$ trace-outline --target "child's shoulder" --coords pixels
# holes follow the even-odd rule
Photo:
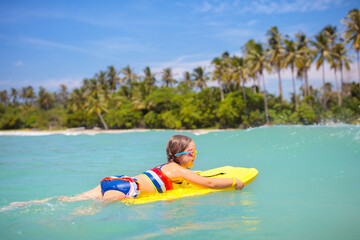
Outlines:
[[[183,169],[186,169],[184,168],[178,164],[174,162],[169,162],[167,163],[163,165],[162,164],[161,171],[166,172],[170,172],[170,171],[172,172]]]

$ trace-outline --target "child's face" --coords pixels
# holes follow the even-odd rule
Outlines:
[[[184,154],[180,159],[180,161],[179,161],[182,167],[189,168],[193,167],[194,165],[194,161],[196,157],[197,156],[191,156],[187,154]],[[196,147],[194,141],[191,141],[187,148],[183,151],[186,152],[192,149],[193,150],[195,150]]]

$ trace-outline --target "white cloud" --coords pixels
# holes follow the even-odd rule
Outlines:
[[[117,61],[118,59],[100,53],[98,53],[102,51],[91,51],[85,48],[78,47],[71,45],[59,43],[42,39],[28,37],[24,37],[22,35],[19,39],[20,41],[28,43],[42,47],[49,47],[62,49],[74,52],[84,53],[85,54],[94,56],[106,59]]]
[[[253,0],[251,1],[244,1],[243,3],[246,7],[243,8],[242,12],[250,12],[270,14],[277,13],[305,12],[316,11],[321,11],[325,10],[329,8],[338,6],[342,4],[343,0],[311,0],[313,1],[305,0],[297,0],[293,1],[285,0],[278,1],[270,0]]]
[[[212,7],[206,0],[204,3],[203,1],[203,5],[201,9],[198,9],[202,12],[206,12],[209,11]]]
[[[258,24],[259,22],[259,20],[255,19],[251,20],[250,20],[245,24],[249,26],[254,26]]]
[[[25,21],[30,18],[39,18],[48,19],[65,18],[66,14],[56,11],[48,9],[44,9],[32,10],[21,7],[18,3],[18,6],[15,8],[4,8],[0,15],[0,23],[16,23],[21,21]]]
[[[67,86],[68,90],[69,91],[70,91],[75,88],[80,87],[82,83],[82,78],[80,77],[65,77],[63,78],[53,78],[47,79],[37,84],[38,86],[42,86],[46,88],[48,90],[56,91],[58,90],[60,85],[63,84]]]
[[[194,6],[195,11],[202,12],[210,12],[219,13],[227,11],[232,12],[237,11],[241,13],[249,12],[254,13],[263,13],[267,14],[280,13],[305,12],[316,11],[323,11],[332,7],[340,6],[343,2],[343,0],[289,0],[236,0],[234,1],[205,1],[199,6]]]
[[[221,3],[220,5],[216,6],[213,7],[215,13],[216,12],[221,12],[225,10],[227,5],[226,3]]]
[[[22,61],[20,59],[19,61],[13,62],[13,65],[16,67],[20,67],[24,65]]]
[[[153,46],[151,46],[147,43],[140,42],[138,39],[134,39],[129,37],[115,37],[113,38],[109,38],[96,41],[87,42],[86,44],[88,44],[92,47],[97,49],[101,49],[101,52],[116,53],[116,54],[121,53],[125,52],[123,51],[139,52],[144,53],[142,52],[147,52],[151,51],[152,52],[156,50]]]
[[[202,2],[201,6],[193,6],[194,10],[200,12],[212,12],[219,13],[228,10],[228,5],[226,2],[214,3],[216,2],[209,3],[209,1],[205,1],[203,2]]]
[[[22,87],[31,86],[33,87],[35,91],[38,91],[39,87],[41,86],[51,92],[58,91],[61,84],[65,84],[67,86],[68,90],[69,91],[70,91],[74,88],[80,87],[82,83],[82,79],[81,77],[73,76],[66,76],[68,77],[55,78],[51,78],[37,81],[31,80],[33,79],[17,80],[12,79],[4,80],[0,80],[0,89],[6,89],[10,90],[12,88],[21,89]]]
[[[191,72],[196,68],[200,66],[205,68],[206,71],[209,72],[211,71],[211,60],[206,60],[190,61],[188,60],[198,58],[202,56],[202,54],[198,54],[194,55],[184,55],[172,61],[155,63],[150,64],[152,71],[158,75],[158,80],[164,68],[168,68],[169,67],[171,68],[174,75],[174,78],[179,80],[183,78],[183,75],[185,71]],[[186,59],[189,61],[184,61]]]

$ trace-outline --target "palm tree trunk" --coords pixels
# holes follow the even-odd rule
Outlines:
[[[304,82],[302,86],[303,89],[302,89],[304,97],[308,96],[307,95],[307,91],[306,80],[306,78],[304,74],[303,79],[300,80],[304,80]]]
[[[260,81],[260,80],[261,79],[257,78],[258,84],[258,92],[261,93],[262,92],[261,89],[260,84],[261,86]]]
[[[342,105],[342,101],[341,97],[340,90],[338,83],[337,74],[336,69],[334,69],[335,77],[336,84],[338,96],[338,106],[341,106]]]
[[[359,49],[357,52],[357,56],[358,70],[358,79],[360,85],[360,69],[359,54]]]
[[[294,71],[292,67],[291,71],[292,69],[292,77],[293,89],[294,93],[295,105],[296,109],[298,109],[298,104],[296,90],[294,75]]]
[[[243,94],[243,98],[245,106],[245,112],[247,112],[246,98],[245,87],[245,82],[243,79],[242,84],[243,82],[242,90]]]
[[[344,85],[343,72],[342,63],[340,66],[341,80],[341,84],[340,88],[341,98],[343,98],[343,89]]]
[[[268,110],[267,103],[267,97],[265,84],[265,80],[263,74],[261,74],[263,82],[264,94],[264,98],[265,110],[266,124],[269,124]]]
[[[101,121],[106,131],[107,129],[108,131],[108,127],[101,114],[102,113],[97,113],[97,114]]]
[[[221,100],[222,102],[224,99],[223,86],[222,85],[221,78],[221,74],[218,79],[218,83],[220,88]]]
[[[256,79],[255,78],[253,79],[254,83],[252,88],[254,93],[257,93],[256,88],[255,84],[256,86]]]
[[[308,81],[308,77],[307,70],[305,72],[305,79],[306,85],[306,89],[307,95],[306,93],[307,96],[311,95],[310,88]]]
[[[243,85],[242,87],[243,97],[245,105],[246,107],[246,99],[245,86],[245,81],[242,81]]]
[[[280,67],[278,66],[277,70],[278,74],[279,88],[279,93],[281,101],[281,103],[283,102],[282,87],[281,78],[280,71]]]
[[[323,97],[322,95],[323,100],[323,104],[325,111],[326,109],[326,96],[325,98],[326,94],[325,79],[324,63],[323,61],[322,68],[322,73],[323,89]]]

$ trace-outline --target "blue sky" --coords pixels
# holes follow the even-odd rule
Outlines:
[[[340,22],[351,9],[360,6],[359,1],[351,0],[245,0],[223,1],[177,1],[173,0],[131,1],[0,1],[0,89],[20,88],[31,84],[36,90],[41,85],[51,91],[58,91],[60,83],[66,84],[71,89],[80,85],[83,78],[90,78],[96,73],[112,65],[118,70],[129,64],[139,75],[146,66],[150,66],[154,72],[160,73],[164,67],[172,67],[177,79],[181,79],[183,71],[191,71],[198,66],[204,66],[211,71],[210,61],[225,51],[231,54],[240,54],[242,45],[251,38],[266,42],[265,32],[272,26],[277,26],[282,33],[292,36],[300,30],[311,36],[329,24],[337,26],[339,30],[345,29]],[[267,85],[270,92],[277,94],[277,76],[271,74],[266,76]],[[317,86],[321,85],[321,72],[313,69],[310,73],[310,84]],[[283,82],[286,95],[291,89],[290,73],[283,70]],[[356,69],[354,64],[352,70],[344,75],[348,82],[356,78]],[[329,68],[326,73],[328,81],[335,79]],[[302,83],[298,81],[298,86]]]

